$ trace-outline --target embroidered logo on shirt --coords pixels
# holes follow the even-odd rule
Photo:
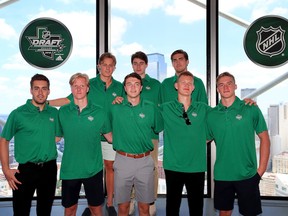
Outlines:
[[[145,114],[144,113],[140,113],[139,116],[140,118],[144,118],[145,116]]]
[[[241,120],[242,119],[242,115],[238,114],[237,116],[236,114],[236,119]]]
[[[193,112],[192,111],[192,116],[195,117],[197,117],[197,113]]]
[[[146,86],[147,91],[148,90],[151,90],[151,87],[150,86]]]
[[[49,121],[54,122],[54,118],[50,117],[49,120]]]
[[[114,91],[112,94],[115,98],[117,95]]]
[[[94,117],[90,116],[88,118],[89,121],[93,121],[94,119]]]

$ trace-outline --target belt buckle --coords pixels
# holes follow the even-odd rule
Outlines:
[[[137,158],[135,159],[139,158],[143,158],[145,155],[145,153],[139,153],[141,154],[136,154],[134,155],[134,159]]]
[[[42,167],[44,166],[44,162],[43,162],[36,163],[37,166]]]

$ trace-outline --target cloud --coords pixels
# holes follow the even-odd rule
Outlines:
[[[124,34],[125,34],[127,30],[128,24],[127,20],[121,17],[116,16],[112,16],[111,19],[111,26],[113,26],[113,28],[111,28],[111,44],[114,46],[121,45],[123,43],[122,39]]]
[[[5,19],[0,19],[0,39],[11,40],[11,38],[17,38],[17,34],[13,27],[6,23]]]
[[[140,0],[111,0],[111,6],[113,9],[117,9],[123,11],[124,11],[128,14],[135,15],[147,15],[149,14],[151,10],[156,9],[164,5],[165,0],[144,0],[146,1]]]
[[[77,3],[79,4],[79,0],[56,0],[65,4],[76,4],[74,3],[78,4]],[[81,0],[81,4],[82,3],[94,4],[95,6],[96,2],[95,0]]]
[[[232,73],[235,77],[238,88],[236,92],[240,98],[240,93],[241,89],[248,88],[254,88],[258,89],[263,87],[270,83],[284,74],[288,72],[288,66],[287,64],[283,66],[276,68],[267,68],[261,67],[255,64],[250,61],[245,61],[229,66],[224,66],[220,68],[219,73],[226,71]],[[266,113],[268,107],[272,104],[278,104],[283,101],[288,101],[288,97],[286,93],[288,86],[288,80],[286,79],[280,83],[266,91],[257,97],[257,103],[262,110],[263,108],[262,112]]]
[[[203,20],[206,16],[206,10],[192,3],[187,0],[186,1],[180,0],[174,0],[172,4],[171,5],[167,5],[164,9],[167,15],[175,16],[179,16],[180,18],[180,23],[191,23],[199,20]]]
[[[41,17],[52,17],[58,20],[64,24],[69,30],[72,36],[73,42],[73,50],[71,56],[71,58],[75,57],[96,58],[96,19],[95,13],[84,11],[75,11],[63,13],[53,10],[48,10],[42,9],[42,11],[30,18],[33,19]]]
[[[122,55],[127,56],[131,56],[131,54],[135,52],[140,50],[144,52],[145,52],[145,51],[142,45],[138,43],[134,42],[135,43],[128,44],[124,44],[120,47],[117,48],[117,52],[121,54]]]
[[[17,54],[10,56],[7,60],[7,62],[2,65],[1,66],[2,70],[15,70],[20,71],[27,70],[31,69],[31,68],[27,62],[24,59],[20,53],[19,51]]]
[[[261,5],[261,6],[253,10],[251,17],[254,20],[259,18],[260,17],[268,15],[274,15],[286,17],[288,16],[288,10],[287,8],[277,7],[271,9],[271,7],[263,5]]]

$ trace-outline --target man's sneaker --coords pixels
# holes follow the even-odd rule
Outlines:
[[[109,206],[109,208],[106,204],[106,215],[109,216],[117,216],[117,213],[114,207],[115,206]]]
[[[156,207],[155,202],[152,204],[150,204],[149,209],[149,215],[152,216],[156,216]]]
[[[129,212],[129,216],[134,216],[135,215],[135,211],[136,207],[135,208],[136,203],[135,199],[131,199],[130,202]]]

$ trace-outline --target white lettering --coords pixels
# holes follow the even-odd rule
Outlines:
[[[62,40],[32,40],[32,45],[37,46],[56,46],[60,45]]]

